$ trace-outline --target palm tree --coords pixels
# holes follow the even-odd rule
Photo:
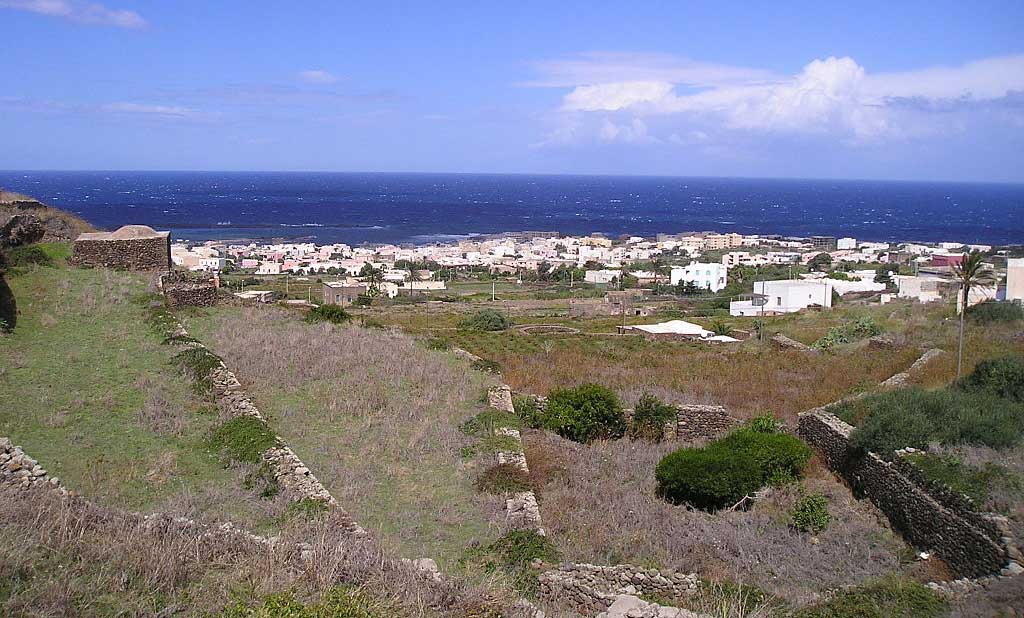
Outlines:
[[[964,337],[965,316],[968,303],[969,292],[972,287],[990,287],[998,281],[997,274],[983,263],[984,254],[977,250],[973,250],[969,254],[965,253],[959,263],[953,265],[953,272],[956,280],[960,286],[960,307],[959,336],[957,362],[957,379],[961,377]]]

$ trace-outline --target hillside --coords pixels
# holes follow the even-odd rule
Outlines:
[[[11,217],[15,215],[26,215],[37,218],[45,229],[45,235],[42,240],[46,242],[57,242],[74,240],[81,232],[95,231],[94,227],[82,218],[63,210],[49,206],[33,198],[21,194],[0,190],[0,228]]]

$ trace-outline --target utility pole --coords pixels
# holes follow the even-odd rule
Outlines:
[[[492,302],[495,302],[495,283],[492,279]]]

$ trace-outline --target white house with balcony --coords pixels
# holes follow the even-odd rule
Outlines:
[[[698,287],[716,293],[727,286],[728,267],[719,263],[692,263],[684,267],[675,267],[671,269],[670,281],[672,285],[678,285],[682,282],[692,283]]]
[[[730,302],[730,314],[734,316],[756,316],[798,312],[812,306],[831,308],[833,287],[827,280],[814,281],[808,280],[773,280],[754,282],[752,299],[735,301]]]

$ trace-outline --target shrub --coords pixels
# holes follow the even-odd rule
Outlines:
[[[802,532],[818,533],[826,529],[831,519],[828,509],[828,498],[819,494],[809,494],[801,497],[791,513],[791,521],[793,528]]]
[[[488,359],[478,359],[471,362],[471,367],[476,370],[489,373],[500,374],[501,370],[501,365],[496,361]]]
[[[778,432],[780,428],[779,423],[771,414],[763,414],[752,418],[747,425],[750,430],[756,432],[769,434]]]
[[[529,475],[519,467],[511,464],[498,464],[488,468],[482,472],[475,482],[475,487],[482,492],[501,495],[502,494],[529,491],[531,487]]]
[[[957,385],[960,389],[970,392],[988,392],[1024,404],[1024,355],[1013,355],[1004,357],[982,361],[976,366],[973,372],[960,380]]]
[[[489,545],[472,549],[467,554],[467,561],[479,566],[485,572],[503,571],[511,576],[513,585],[517,590],[534,597],[538,589],[537,571],[531,564],[536,560],[548,563],[556,563],[561,559],[558,550],[548,538],[532,530],[517,530],[509,532]]]
[[[758,467],[761,485],[768,484],[776,485],[791,481],[801,476],[812,454],[811,448],[794,436],[782,433],[765,433],[746,428],[742,428],[734,431],[722,439],[711,444],[708,448],[724,451],[731,454],[750,457]]]
[[[512,321],[507,317],[501,313],[493,309],[484,309],[479,311],[472,316],[460,322],[459,328],[467,330],[486,331],[499,331],[508,329],[512,325]]]
[[[986,301],[970,307],[969,307],[966,314],[971,320],[983,324],[1005,322],[1014,322],[1024,319],[1024,307],[1012,302]]]
[[[7,254],[7,262],[10,267],[22,267],[32,265],[49,266],[53,266],[53,259],[44,249],[36,245],[25,245],[11,248]]]
[[[425,344],[428,349],[442,351],[447,351],[451,349],[452,345],[450,341],[442,337],[432,337],[425,340]]]
[[[711,322],[710,329],[715,336],[730,336],[734,331],[733,326],[721,320],[717,319]]]
[[[659,495],[675,504],[685,503],[704,510],[716,510],[733,505],[762,487],[760,470],[752,458],[742,454],[735,455],[719,449],[699,448],[685,448],[666,455],[658,464],[655,473]]]
[[[629,430],[630,435],[634,437],[657,441],[662,439],[665,425],[677,418],[677,411],[675,407],[664,403],[652,395],[645,393],[639,400],[635,407]]]
[[[881,334],[882,330],[871,316],[865,316],[855,320],[846,322],[842,325],[830,328],[827,334],[813,343],[812,347],[824,350],[828,350],[838,344],[849,343]]]
[[[307,314],[305,318],[307,322],[313,323],[326,321],[335,324],[342,324],[350,321],[352,316],[340,306],[335,304],[324,304],[312,308]]]
[[[517,396],[513,398],[513,407],[517,416],[520,418],[525,425],[531,428],[540,428],[543,424],[543,420],[541,416],[541,411],[536,399],[530,396]]]
[[[905,457],[929,479],[968,497],[979,506],[984,506],[997,488],[1004,489],[1018,490],[1022,488],[1021,479],[1004,466],[991,462],[986,462],[981,466],[973,466],[962,463],[959,458],[949,455],[943,456],[931,453],[915,453]]]
[[[617,395],[608,388],[594,384],[584,384],[573,389],[555,390],[550,393],[547,406],[542,415],[542,426],[568,439],[583,443],[588,443],[596,439],[614,439],[624,435],[626,428],[626,421]]]
[[[1024,406],[984,391],[969,392],[958,389],[925,390],[920,388],[909,388],[868,396],[856,401],[841,404],[835,408],[841,418],[859,425],[850,437],[852,445],[890,459],[895,450],[906,447],[926,448],[930,441],[950,446],[966,444],[1003,448],[1016,444],[1024,433]]]
[[[248,416],[239,416],[225,422],[215,429],[210,441],[211,448],[235,461],[245,463],[259,463],[264,452],[276,445],[276,438],[264,422],[256,418]]]
[[[938,594],[922,584],[894,576],[890,576],[877,581],[861,585],[855,588],[841,591],[828,601],[799,611],[795,614],[795,618],[938,618],[946,614],[946,604]]]
[[[375,606],[363,592],[343,587],[337,587],[330,590],[316,603],[304,603],[295,598],[292,592],[284,592],[270,595],[264,598],[258,606],[250,606],[240,601],[223,609],[215,618],[321,618],[329,616],[333,618],[382,618],[385,614],[377,613]]]
[[[298,518],[309,521],[318,519],[330,511],[327,503],[323,501],[310,498],[304,498],[299,500],[293,501],[288,504],[286,515],[286,519]]]

